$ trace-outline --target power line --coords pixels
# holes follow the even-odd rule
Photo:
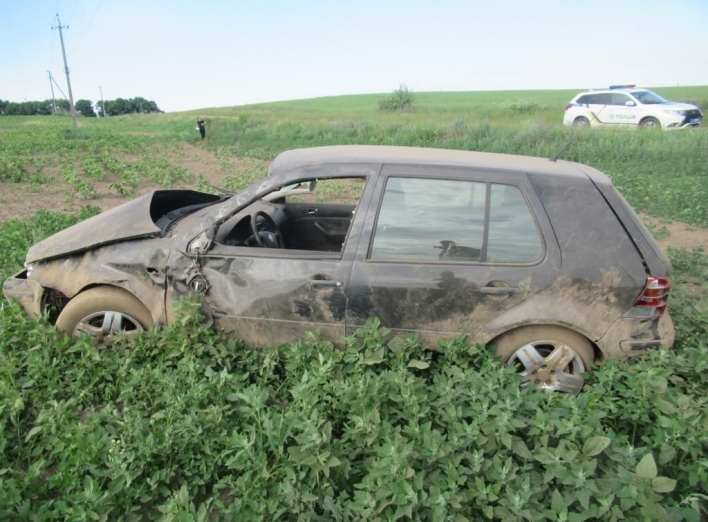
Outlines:
[[[95,18],[102,6],[105,0],[101,0],[89,23],[88,25],[80,37],[72,50],[76,47],[77,47],[90,28]]]
[[[74,7],[69,18],[68,24],[69,22],[70,24],[72,20],[78,6],[81,1],[82,0],[76,0]]]
[[[54,37],[52,35],[51,42],[51,47],[50,62],[49,67],[51,68],[53,64],[54,51],[55,43]]]

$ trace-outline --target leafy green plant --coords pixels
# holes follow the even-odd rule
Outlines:
[[[35,243],[76,223],[98,214],[100,209],[94,206],[84,206],[77,214],[66,214],[54,211],[39,211],[27,220],[13,219],[0,223],[0,282],[8,276],[22,267],[27,249]]]
[[[195,184],[194,189],[201,192],[213,194],[217,194],[217,192],[207,181],[204,177],[200,175],[197,179]]]
[[[706,474],[701,475],[702,437],[691,445],[689,459],[661,447],[667,429],[646,418],[643,448],[631,444],[618,426],[622,414],[613,408],[603,367],[590,393],[575,397],[521,392],[515,372],[497,363],[484,347],[467,345],[461,337],[441,344],[446,355],[434,357],[412,337],[390,340],[375,320],[346,340],[344,350],[311,336],[300,343],[262,351],[249,350],[202,325],[192,310],[173,326],[119,342],[110,351],[100,351],[85,340],[74,344],[60,338],[48,324],[24,321],[17,306],[5,306],[0,312],[0,325],[15,340],[11,346],[0,340],[2,382],[14,384],[0,388],[0,404],[5,411],[2,465],[7,471],[0,495],[0,514],[10,518],[29,508],[41,518],[66,518],[83,511],[87,516],[112,518],[128,511],[145,518],[156,505],[164,515],[214,516],[270,519],[280,517],[437,520],[447,518],[523,520],[548,518],[659,519],[662,515],[690,519],[695,509],[672,499],[679,486],[684,495],[706,486]],[[671,406],[687,413],[702,406],[706,400],[668,383],[661,395],[668,413]],[[652,376],[652,365],[637,370],[627,367],[624,373],[636,373],[637,382]],[[49,347],[32,351],[17,348],[32,345]],[[693,480],[681,470],[698,473]],[[65,502],[51,501],[57,493]]]
[[[85,155],[82,161],[82,167],[84,174],[92,178],[97,181],[103,181],[106,175],[104,170],[102,166],[90,155]]]
[[[139,173],[147,177],[159,185],[166,187],[170,187],[179,181],[186,181],[190,179],[190,175],[186,169],[172,165],[163,158],[151,156],[146,156],[141,161],[134,165],[134,169]]]
[[[95,190],[91,184],[88,181],[80,179],[78,175],[74,169],[68,166],[62,167],[62,176],[67,183],[72,187],[73,193],[75,195],[81,199],[91,199],[95,197]]]
[[[18,159],[5,151],[0,151],[0,182],[5,180],[13,182],[18,182],[22,181],[26,173],[24,167]]]
[[[403,111],[408,112],[413,110],[414,102],[414,96],[413,91],[409,89],[406,85],[402,84],[392,93],[378,100],[378,110],[382,112],[388,112]]]
[[[106,169],[110,172],[114,174],[122,174],[127,168],[125,164],[114,158],[108,150],[104,150],[101,154],[101,161]]]
[[[137,192],[135,188],[130,184],[125,181],[121,180],[112,183],[108,185],[108,189],[120,196],[127,197],[134,197]]]

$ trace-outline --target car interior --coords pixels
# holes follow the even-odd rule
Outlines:
[[[225,246],[267,248],[329,252],[340,252],[344,244],[366,180],[360,177],[351,178],[321,179],[307,180],[277,188],[254,202],[230,218],[221,225],[215,237],[216,242]]]

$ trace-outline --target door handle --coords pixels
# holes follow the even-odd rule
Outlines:
[[[321,233],[327,237],[331,236],[332,235],[330,231],[328,230],[322,225],[319,222],[315,221],[313,226]]]
[[[312,279],[312,278],[308,280],[308,284],[311,286],[334,287],[342,287],[343,285],[342,281],[337,281],[326,279]]]
[[[302,213],[308,215],[314,215],[318,213],[318,209],[316,208],[307,208],[302,210]]]
[[[498,286],[486,286],[480,288],[480,292],[484,294],[493,295],[511,295],[518,294],[520,290],[518,287]]]

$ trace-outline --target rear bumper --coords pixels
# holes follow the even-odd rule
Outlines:
[[[27,270],[23,271],[7,279],[3,285],[3,293],[9,301],[16,300],[22,305],[28,316],[36,318],[43,314],[43,302],[44,288],[37,282],[28,278]]]
[[[605,358],[620,359],[628,359],[642,355],[653,349],[667,349],[673,345],[675,338],[675,332],[672,320],[668,312],[658,319],[647,319],[622,318],[618,319],[601,339],[596,342]]]

